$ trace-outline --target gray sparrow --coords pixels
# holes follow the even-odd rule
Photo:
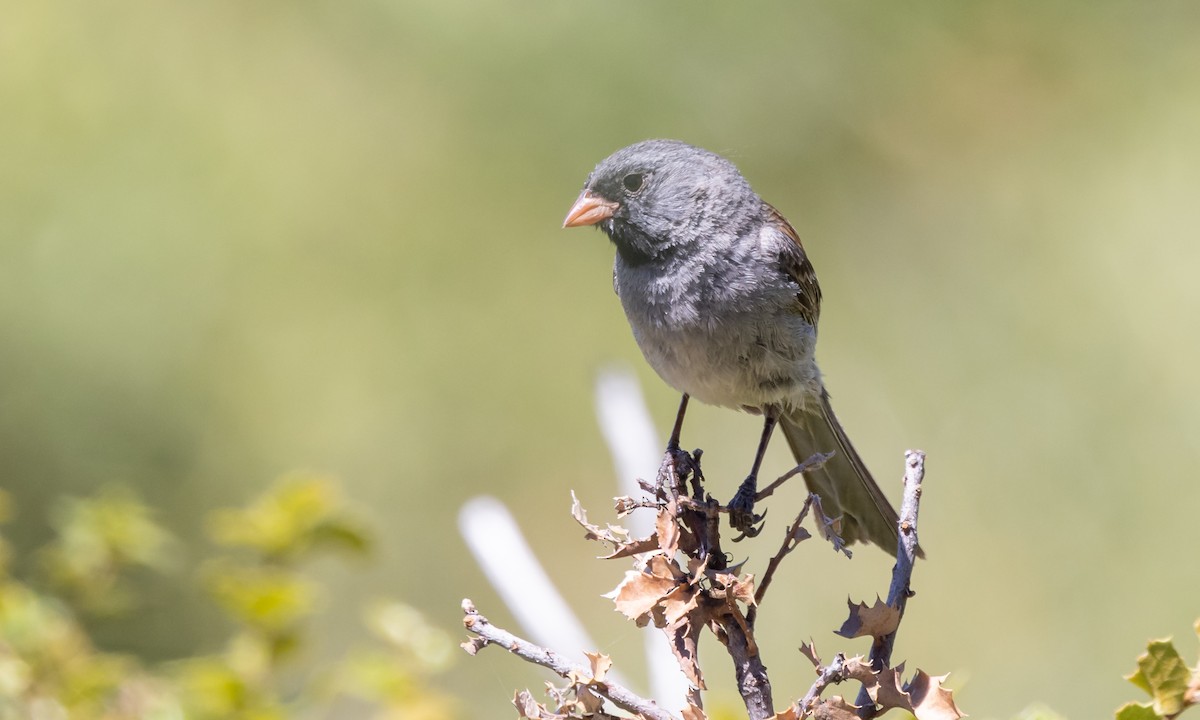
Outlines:
[[[840,519],[839,533],[846,542],[867,541],[895,554],[897,547],[897,515],[863,463],[834,414],[814,356],[821,295],[816,275],[796,232],[775,208],[761,199],[731,162],[712,152],[674,140],[647,140],[617,151],[596,166],[564,221],[564,227],[597,225],[616,246],[613,282],[638,345],[657,375],[683,395],[667,451],[678,451],[679,434],[689,397],[708,404],[744,410],[764,416],[764,427],[751,470],[728,506],[733,527],[753,536],[760,517],[753,512],[759,470],[772,432],[778,424],[798,462],[816,453],[835,453],[825,464],[803,475],[809,489],[820,496],[826,515]]]

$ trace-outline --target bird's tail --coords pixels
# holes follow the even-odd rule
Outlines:
[[[816,453],[835,453],[824,465],[803,475],[809,491],[819,494],[825,514],[834,519],[841,517],[839,536],[849,544],[858,541],[872,543],[895,555],[898,547],[897,514],[855,450],[833,412],[826,392],[822,389],[819,406],[795,410],[780,418],[780,426],[797,461],[801,462]]]

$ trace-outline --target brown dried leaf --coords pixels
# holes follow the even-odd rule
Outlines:
[[[912,712],[912,700],[908,692],[903,686],[901,679],[904,668],[903,663],[895,668],[886,668],[874,674],[874,684],[864,684],[873,702],[885,709],[896,708]]]
[[[639,502],[630,496],[618,496],[614,498],[614,508],[619,518],[623,517],[631,512],[641,506]]]
[[[854,604],[848,597],[849,616],[840,629],[834,632],[846,638],[854,638],[863,636],[882,637],[894,632],[897,628],[900,621],[900,613],[898,609],[890,606],[877,597],[875,604],[869,608],[865,603]]]
[[[576,691],[576,695],[579,705],[581,705],[585,715],[595,714],[601,711],[603,707],[604,701],[596,692],[589,688],[584,686],[577,686]]]
[[[527,689],[516,692],[512,701],[517,710],[519,718],[530,718],[535,719],[540,718],[544,709],[540,704],[535,701],[531,693]]]
[[[591,667],[592,679],[595,682],[604,682],[606,674],[612,665],[612,661],[610,657],[602,653],[583,652],[588,659]]]
[[[812,663],[814,667],[820,667],[821,663],[821,660],[815,648],[815,644],[810,639],[810,642],[802,644],[799,649],[802,655],[808,659]]]
[[[770,720],[800,720],[801,716],[797,705],[794,703],[782,711],[773,715]]]
[[[703,674],[697,662],[698,639],[705,622],[697,622],[694,617],[685,622],[668,629],[668,634],[671,640],[671,649],[676,658],[681,669],[691,685],[701,690],[706,690]],[[698,611],[696,615],[702,614]]]
[[[669,625],[674,625],[698,607],[699,595],[691,585],[683,584],[675,586],[663,599],[663,611],[665,623]]]
[[[853,553],[847,547],[841,536],[841,518],[831,518],[825,514],[819,496],[814,493],[810,494],[816,524],[820,535],[831,543],[836,551],[843,552],[849,559]]]
[[[678,584],[673,577],[661,577],[638,570],[631,570],[626,572],[624,580],[612,591],[603,597],[613,599],[617,610],[631,619],[638,620],[648,614],[670,590]]]
[[[707,716],[701,708],[697,707],[689,702],[687,706],[682,711],[682,716],[683,720],[707,720]]]
[[[817,720],[858,720],[857,712],[858,708],[840,696],[834,696],[827,699],[819,701],[812,710],[811,717]]]
[[[557,686],[550,682],[545,682],[546,693],[555,703],[556,712],[561,712],[564,707],[571,703],[568,696],[573,695],[574,684],[563,687]]]
[[[678,549],[680,534],[680,529],[675,520],[674,513],[664,507],[659,510],[656,519],[656,533],[658,540],[658,547],[668,556],[673,556]]]
[[[947,676],[931,676],[919,669],[906,688],[912,700],[912,711],[918,720],[959,720],[963,715],[956,706],[951,691],[942,685]]]
[[[735,578],[727,588],[727,598],[739,601],[748,606],[755,604],[755,586],[753,574],[749,574],[743,579]]]
[[[587,531],[585,538],[597,540],[610,544],[616,550],[631,543],[640,541],[630,539],[628,530],[622,527],[609,524],[603,528],[588,521],[586,512],[572,490],[572,504],[571,513],[574,519]]]
[[[485,647],[489,644],[489,641],[481,637],[473,637],[460,644],[461,648],[470,655],[475,656],[479,650]]]
[[[659,545],[658,539],[656,535],[651,535],[649,538],[632,539],[617,547],[610,554],[602,556],[598,556],[599,559],[614,559],[626,557],[631,557],[639,554],[658,551]]]

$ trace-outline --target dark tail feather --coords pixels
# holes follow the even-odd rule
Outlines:
[[[821,467],[804,475],[809,490],[820,495],[824,512],[831,518],[841,517],[840,535],[849,544],[857,541],[873,543],[895,556],[898,543],[898,516],[853,447],[830,407],[828,395],[822,390],[819,407],[795,411],[780,418],[780,426],[798,463],[814,454],[834,452],[834,456]]]

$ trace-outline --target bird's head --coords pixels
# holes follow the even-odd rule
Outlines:
[[[674,140],[647,140],[618,150],[596,166],[564,221],[564,227],[596,225],[612,239],[623,259],[630,264],[642,264],[714,239],[716,233],[742,232],[747,225],[762,217],[762,202],[731,162],[714,153]]]

